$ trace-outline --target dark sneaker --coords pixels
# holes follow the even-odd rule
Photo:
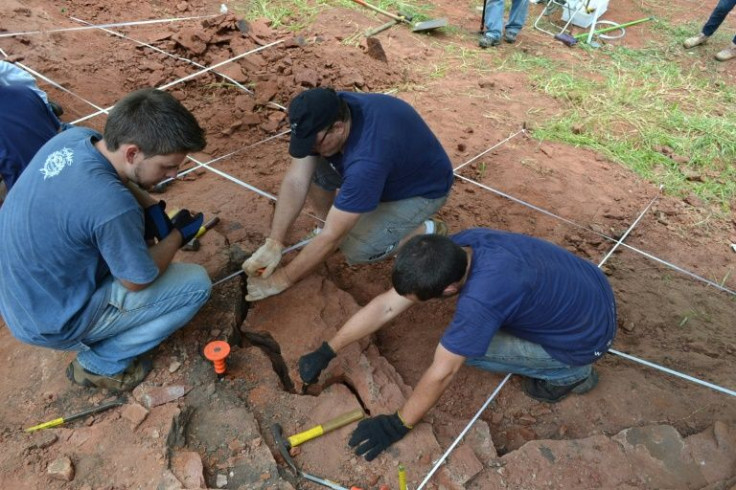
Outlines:
[[[61,117],[64,113],[64,110],[61,105],[49,99],[48,104],[52,111],[57,117]]]
[[[514,32],[505,32],[504,38],[505,42],[510,43],[515,43],[517,39],[518,33]]]
[[[598,384],[598,374],[594,367],[589,376],[586,378],[570,385],[559,386],[549,384],[547,381],[535,378],[525,377],[523,380],[523,389],[527,395],[536,400],[549,403],[556,403],[567,397],[570,393],[583,394],[593,389]]]
[[[152,362],[148,359],[145,360],[137,359],[123,372],[113,376],[106,376],[93,373],[83,368],[75,358],[66,369],[66,376],[71,382],[82,386],[89,387],[104,388],[116,392],[131,390],[141,383],[152,369]]]
[[[500,39],[493,37],[482,35],[479,40],[479,46],[484,49],[490,47],[494,46],[498,46],[501,42]]]

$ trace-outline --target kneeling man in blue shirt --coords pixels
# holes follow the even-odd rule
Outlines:
[[[449,237],[427,235],[414,237],[399,251],[392,274],[393,288],[375,298],[351,318],[328,343],[299,359],[299,374],[305,383],[314,383],[340,349],[374,332],[416,303],[436,298],[458,297],[454,318],[443,334],[432,363],[405,404],[392,415],[380,415],[362,421],[352,435],[350,446],[357,446],[356,453],[370,460],[405,435],[435,404],[463,363],[489,371],[518,373],[524,377],[523,387],[529,397],[554,404],[572,393],[583,394],[595,387],[599,376],[592,365],[610,348],[616,332],[616,308],[612,290],[605,276],[596,266],[549,242],[523,235],[486,229],[471,229]]]
[[[204,132],[192,114],[171,95],[151,88],[133,92],[118,102],[108,116],[103,135],[83,127],[71,128],[51,138],[37,153],[20,177],[0,210],[0,312],[13,335],[23,342],[43,347],[79,352],[65,373],[76,384],[119,391],[129,390],[141,382],[151,369],[151,361],[144,355],[192,318],[210,295],[211,283],[205,270],[200,265],[171,263],[177,250],[198,232],[204,217],[182,210],[169,220],[163,201],[156,202],[144,191],[167,177],[173,177],[188,152],[199,151],[206,145]]]
[[[445,224],[430,217],[446,202],[454,177],[450,160],[436,137],[418,113],[407,103],[397,98],[381,94],[361,94],[335,91],[328,88],[317,88],[303,92],[294,98],[288,108],[292,134],[289,149],[293,160],[282,182],[269,236],[261,247],[242,266],[249,277],[247,301],[256,301],[281,292],[305,276],[339,247],[349,263],[371,263],[392,257],[404,241],[418,233],[448,234]],[[325,220],[324,228],[288,265],[277,270],[287,233],[303,206],[308,195],[318,216]]]

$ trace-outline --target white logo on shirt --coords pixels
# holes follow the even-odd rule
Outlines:
[[[46,160],[43,167],[40,170],[44,177],[44,181],[48,178],[53,177],[61,173],[65,166],[70,166],[73,162],[73,151],[66,147],[54,152],[49,155]]]

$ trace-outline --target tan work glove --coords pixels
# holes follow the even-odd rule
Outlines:
[[[274,295],[278,294],[288,288],[291,284],[282,268],[268,278],[261,278],[257,276],[252,276],[247,279],[247,292],[246,301],[251,302],[261,300]]]
[[[242,264],[242,268],[249,277],[257,277],[268,278],[273,272],[280,262],[282,255],[282,251],[284,247],[280,242],[271,238],[267,238],[265,243],[248,259]]]

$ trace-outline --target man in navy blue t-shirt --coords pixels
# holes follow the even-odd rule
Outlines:
[[[616,309],[612,290],[604,274],[594,265],[549,242],[523,235],[486,229],[471,229],[450,237],[420,236],[411,238],[398,254],[392,276],[393,288],[374,299],[350,319],[329,342],[299,360],[300,375],[305,383],[314,383],[340,349],[374,332],[414,304],[431,299],[458,296],[454,318],[443,334],[432,363],[403,407],[392,415],[380,415],[361,422],[349,442],[369,460],[405,435],[437,401],[463,363],[491,371],[516,373],[524,376],[523,388],[531,398],[554,404],[572,393],[583,394],[595,387],[599,376],[592,366],[610,347],[616,332]]]
[[[58,132],[60,127],[60,122],[40,97],[30,88],[26,86],[6,86],[0,85],[0,174],[8,192],[11,190],[19,176],[31,160],[38,149]]]
[[[282,182],[269,236],[264,244],[242,265],[248,276],[248,301],[259,300],[281,292],[302,278],[339,247],[350,263],[370,263],[393,256],[404,241],[417,234],[446,234],[445,224],[431,217],[446,201],[453,179],[452,167],[448,156],[428,126],[411,106],[397,98],[379,94],[358,94],[317,88],[300,93],[290,104],[289,115],[292,133],[289,151],[294,159]],[[286,234],[301,210],[308,195],[319,218],[325,219],[324,227],[292,262],[277,271]]]

